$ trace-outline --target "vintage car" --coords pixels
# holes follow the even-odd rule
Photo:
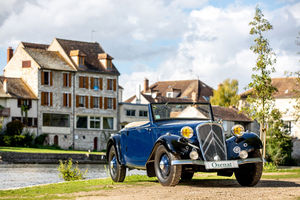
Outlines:
[[[148,176],[151,177],[157,176],[159,182],[164,186],[175,186],[181,180],[191,180],[195,172],[216,172],[221,176],[231,176],[234,174],[239,184],[243,186],[255,186],[260,179],[262,174],[263,162],[260,152],[262,146],[262,142],[256,134],[244,130],[243,126],[239,125],[235,125],[232,129],[232,137],[226,139],[221,122],[215,122],[210,103],[154,103],[149,105],[149,121],[137,122],[130,123],[117,134],[112,135],[108,141],[107,146],[107,159],[112,180],[116,182],[123,182],[126,175],[126,168],[131,169],[139,169],[146,170]]]

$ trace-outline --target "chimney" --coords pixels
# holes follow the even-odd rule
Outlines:
[[[6,94],[7,92],[7,78],[4,78],[3,83],[3,89]]]
[[[147,90],[148,92],[149,86],[149,80],[146,78],[145,77],[144,84],[144,92],[145,94]]]
[[[8,47],[7,52],[7,64],[13,56],[13,51],[12,47]]]

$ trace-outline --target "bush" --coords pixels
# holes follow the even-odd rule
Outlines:
[[[6,134],[9,135],[13,136],[16,135],[21,135],[22,132],[24,127],[23,123],[18,120],[17,120],[7,123],[6,128]]]
[[[86,174],[88,169],[87,168],[83,174],[78,167],[78,163],[77,162],[74,168],[73,165],[72,159],[67,160],[69,161],[64,161],[64,162],[60,160],[59,163],[58,171],[60,172],[60,175],[58,175],[66,181],[71,181],[84,179],[85,174]]]
[[[296,163],[295,162],[292,158],[291,153],[292,155],[292,148],[293,146],[292,139],[288,134],[287,136],[286,131],[282,120],[281,119],[281,114],[278,109],[273,109],[275,110],[272,110],[268,124],[269,128],[268,132],[268,136],[267,140],[266,149],[267,156],[266,157],[267,160],[272,162],[276,165],[293,165]]]
[[[45,141],[48,136],[48,134],[40,134],[42,135],[38,135],[34,140],[34,144],[37,145],[44,145]]]
[[[263,170],[266,171],[277,171],[278,169],[276,165],[274,163],[270,162],[266,162],[264,165]]]

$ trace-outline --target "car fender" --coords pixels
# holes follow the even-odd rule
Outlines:
[[[124,164],[123,159],[122,161],[121,150],[121,145],[120,143],[121,139],[121,135],[117,134],[112,134],[107,143],[107,147],[106,158],[108,162],[109,150],[113,144],[114,148],[115,146],[117,156],[117,160],[120,164]]]
[[[241,150],[245,150],[249,152],[251,152],[257,149],[261,149],[263,146],[262,142],[258,136],[254,133],[250,132],[246,132],[240,137],[233,136],[230,138],[226,140],[227,151],[228,159],[235,158],[239,157],[238,152],[235,152],[234,148],[239,147],[240,149]]]

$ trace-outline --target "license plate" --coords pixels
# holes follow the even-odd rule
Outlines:
[[[205,168],[208,169],[217,169],[234,168],[239,168],[238,163],[235,159],[234,161],[207,161],[203,164],[205,164]]]

